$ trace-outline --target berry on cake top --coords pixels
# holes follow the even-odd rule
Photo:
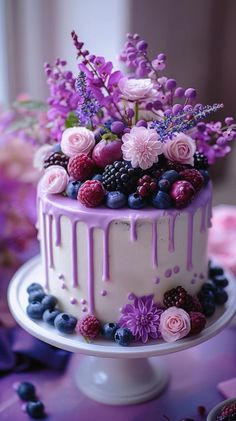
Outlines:
[[[209,181],[208,166],[214,163],[216,158],[224,156],[230,152],[230,142],[236,138],[236,127],[232,117],[227,117],[224,122],[203,122],[211,113],[219,111],[223,104],[203,105],[196,102],[196,89],[190,88],[184,89],[177,85],[176,80],[163,75],[167,60],[165,54],[160,53],[152,59],[148,55],[148,44],[137,34],[129,35],[119,58],[130,71],[128,76],[113,68],[113,64],[103,57],[90,54],[73,30],[72,37],[79,61],[79,71],[77,76],[65,70],[66,61],[57,59],[54,66],[46,64],[45,69],[50,90],[48,117],[51,126],[50,130],[53,144],[48,149],[38,153],[36,160],[41,161],[45,172],[41,181],[41,189],[46,194],[60,194],[79,201],[83,206],[90,207],[105,206],[112,209],[127,207],[134,209],[150,207],[161,209],[186,207]]]

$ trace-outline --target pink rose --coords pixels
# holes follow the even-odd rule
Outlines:
[[[145,170],[151,167],[154,163],[158,162],[159,156],[162,153],[163,145],[160,141],[157,132],[153,129],[142,127],[136,127],[136,126],[131,129],[130,133],[123,134],[122,140],[123,144],[121,149],[122,149],[124,159],[131,162],[131,164],[134,168],[139,167]]]
[[[189,314],[185,310],[173,306],[164,311],[161,315],[159,329],[163,339],[167,342],[173,342],[178,340],[188,335],[191,329],[191,323]]]
[[[196,147],[195,142],[191,137],[186,135],[183,133],[179,133],[171,139],[166,142],[163,149],[164,154],[169,160],[178,162],[182,164],[188,164],[193,165],[194,161],[193,156],[196,150]]]
[[[69,177],[66,171],[63,167],[59,166],[52,166],[47,169],[40,182],[40,186],[41,190],[44,194],[53,194],[62,193],[65,189],[68,183],[69,179]]]
[[[118,85],[119,88],[125,99],[132,101],[136,101],[141,100],[150,99],[150,100],[156,97],[157,93],[156,89],[154,89],[154,86],[152,80],[148,78],[142,79],[129,79],[126,77],[124,77],[119,80]]]
[[[95,141],[93,132],[84,127],[73,127],[65,130],[62,135],[61,146],[63,153],[70,157],[72,157],[80,153],[89,154],[95,145]]]

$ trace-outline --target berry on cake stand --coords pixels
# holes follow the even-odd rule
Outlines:
[[[43,279],[43,273],[40,258],[36,257],[25,264],[15,275],[10,284],[8,292],[8,300],[11,311],[17,322],[28,332],[39,339],[59,348],[85,355],[79,366],[74,380],[82,392],[92,399],[103,403],[118,405],[133,404],[149,400],[161,393],[167,385],[169,378],[169,374],[162,362],[162,358],[150,358],[180,351],[197,345],[211,338],[221,331],[235,315],[236,287],[234,278],[230,273],[226,273],[229,282],[226,287],[225,278],[219,273],[214,275],[219,288],[225,287],[229,298],[225,304],[218,307],[212,317],[208,319],[206,326],[204,316],[199,311],[199,300],[192,301],[188,295],[184,295],[184,301],[182,304],[182,289],[177,302],[175,296],[170,292],[166,298],[166,305],[183,305],[194,310],[189,313],[191,324],[189,328],[194,336],[188,336],[173,342],[165,342],[161,340],[151,340],[144,344],[140,342],[131,342],[129,329],[119,328],[115,323],[108,323],[102,327],[104,333],[103,337],[98,337],[92,342],[77,334],[69,334],[74,328],[89,337],[96,336],[99,329],[99,323],[95,317],[82,319],[82,323],[75,328],[76,319],[65,320],[62,313],[50,309],[52,298],[48,299],[43,292],[43,286],[39,283],[32,284],[32,279]],[[34,311],[33,318],[29,318],[26,311],[29,297],[32,299],[31,304],[35,303],[34,299],[35,295],[43,295],[42,300],[46,305],[42,322],[42,306],[31,307],[31,311]],[[170,315],[172,306],[164,312],[163,324]],[[52,324],[58,325],[57,331]],[[115,334],[115,341],[110,340]],[[180,308],[181,313],[187,313]]]

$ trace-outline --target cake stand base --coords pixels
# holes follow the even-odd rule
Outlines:
[[[208,319],[206,327],[200,334],[187,337],[172,343],[167,343],[162,340],[150,341],[146,344],[133,342],[129,347],[123,347],[113,342],[99,338],[93,343],[87,343],[81,335],[65,335],[57,331],[54,327],[50,326],[42,321],[36,322],[28,318],[26,311],[28,300],[27,287],[33,282],[43,280],[43,272],[40,259],[36,257],[28,262],[18,270],[11,281],[8,291],[8,301],[11,312],[18,323],[28,332],[39,339],[59,348],[86,355],[80,364],[76,376],[76,383],[81,391],[90,398],[102,403],[114,405],[125,405],[139,403],[152,399],[163,391],[168,382],[168,374],[160,356],[183,350],[199,344],[211,338],[221,331],[230,321],[236,313],[236,283],[234,278],[231,274],[227,274],[229,281],[227,289],[229,298],[226,304],[218,307],[214,315]],[[150,357],[159,357],[154,359]]]
[[[159,395],[167,385],[169,379],[169,375],[163,363],[155,359],[142,358],[134,359],[102,358],[87,356],[83,358],[76,375],[76,384],[83,393],[93,400],[103,403],[113,405],[127,405],[139,403],[149,400]]]

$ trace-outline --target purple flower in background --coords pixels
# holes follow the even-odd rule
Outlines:
[[[141,340],[144,344],[150,339],[156,339],[160,337],[159,328],[160,321],[160,317],[163,311],[159,304],[153,302],[153,295],[148,295],[150,296],[135,297],[132,304],[127,304],[122,308],[121,313],[122,315],[118,322],[121,327],[125,327],[129,329],[132,333],[136,341]]]
[[[101,107],[91,90],[87,86],[86,78],[86,74],[82,71],[81,71],[77,79],[76,84],[76,88],[81,98],[76,111],[76,115],[78,116],[79,121],[82,125],[86,125],[90,124],[93,125],[93,118],[99,111]]]

